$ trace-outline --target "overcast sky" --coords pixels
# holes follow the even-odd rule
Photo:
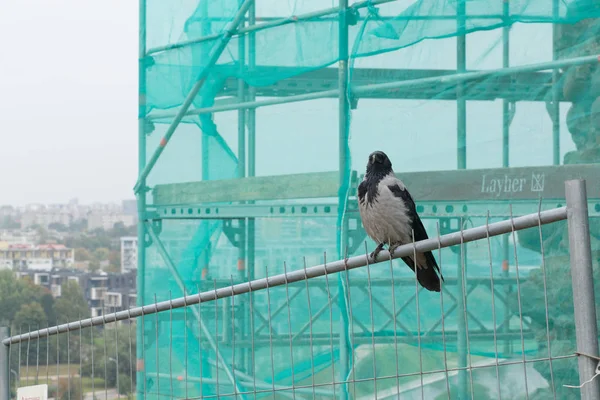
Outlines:
[[[137,169],[137,90],[138,0],[7,0],[0,2],[0,116],[0,204],[12,204],[65,202],[74,197],[85,203],[132,198]],[[397,172],[455,168],[456,114],[455,103],[438,101],[389,101],[361,100],[352,118],[352,167],[362,172],[368,152],[378,149],[386,150],[393,161]],[[319,100],[310,102],[259,109],[257,124],[257,171],[258,175],[333,170],[337,168],[337,113],[335,100]],[[551,124],[543,103],[520,104],[511,128],[511,165],[542,165],[551,163]],[[468,164],[470,168],[497,167],[501,165],[501,102],[470,102],[468,114]],[[425,42],[411,48],[356,62],[358,67],[438,68],[453,69],[456,64],[454,39]],[[550,25],[517,25],[512,32],[511,58],[512,64],[526,64],[550,60]],[[468,68],[499,68],[501,59],[500,31],[476,33],[468,38]],[[277,9],[270,7],[267,14],[291,15],[312,8],[330,6],[335,2],[328,0],[276,1]],[[234,112],[217,114],[220,132],[234,152],[238,146]],[[179,153],[173,140],[172,151],[180,156],[172,161],[185,167],[185,155],[196,157],[183,142]],[[564,127],[561,137],[562,155],[574,147]],[[179,37],[179,30],[173,25],[165,35],[172,41]],[[192,10],[195,0],[172,0],[173,4],[182,3]],[[149,139],[150,144],[159,140],[160,128]],[[184,170],[178,178],[186,179]]]
[[[86,1],[80,0],[8,0],[0,2],[0,127],[2,142],[0,149],[0,204],[22,204],[32,202],[65,202],[76,196],[83,202],[102,201],[119,201],[124,198],[132,198],[137,166],[137,76],[138,20],[137,1],[125,0]]]

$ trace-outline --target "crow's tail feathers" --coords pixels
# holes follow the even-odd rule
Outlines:
[[[433,254],[430,252],[426,252],[425,255],[427,265],[426,268],[417,268],[417,281],[427,290],[436,292],[440,292],[441,288],[440,276],[442,281],[444,280]],[[405,263],[414,271],[415,271],[414,263],[411,256],[402,258]],[[438,271],[441,274],[438,276]]]

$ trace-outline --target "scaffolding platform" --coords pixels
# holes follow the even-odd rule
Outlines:
[[[511,101],[549,101],[552,97],[552,72],[519,72],[509,75],[486,77],[467,81],[465,93],[463,97],[467,100],[490,101],[505,99]],[[337,68],[324,68],[279,81],[271,85],[256,87],[256,95],[260,97],[283,97],[328,91],[338,88],[339,72]],[[455,75],[456,70],[428,69],[393,69],[355,68],[352,73],[351,82],[353,86],[359,86],[439,77]],[[361,98],[420,100],[457,100],[457,82],[436,82],[430,83],[416,84],[412,87],[360,94]],[[252,76],[262,77],[286,75],[295,75],[298,68],[284,67],[262,67],[255,67]],[[236,96],[238,88],[238,78],[228,78],[224,84],[219,96]],[[557,94],[560,101],[564,101],[561,89]],[[331,94],[330,98],[338,98],[338,95]]]

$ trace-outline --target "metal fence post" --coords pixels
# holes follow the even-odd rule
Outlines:
[[[578,179],[565,182],[571,269],[576,333],[577,351],[598,357],[599,351],[592,265],[587,200],[585,180]],[[581,355],[578,360],[580,385],[594,376],[597,361]],[[600,380],[595,379],[581,388],[581,399],[586,400],[600,400]]]
[[[9,327],[0,326],[0,400],[9,400],[10,389],[9,384],[9,373],[10,369],[9,360],[9,346],[2,343],[3,340],[9,337]]]

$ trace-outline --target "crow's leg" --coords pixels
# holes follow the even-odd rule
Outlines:
[[[370,255],[371,258],[374,262],[377,256],[384,247],[384,243],[380,243],[376,248]]]
[[[400,246],[403,244],[399,242],[395,242],[397,243],[391,243],[388,249],[391,256],[393,256],[394,251]]]

